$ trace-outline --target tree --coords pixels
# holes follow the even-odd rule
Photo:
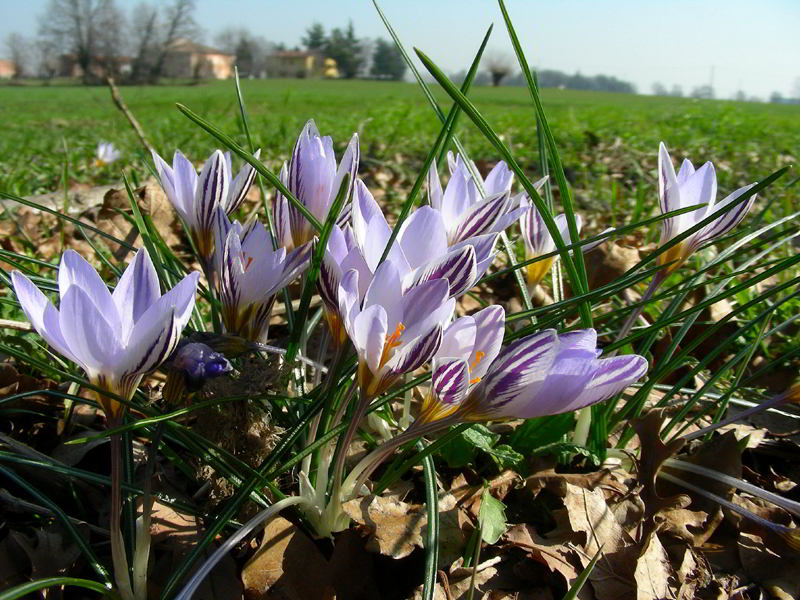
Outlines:
[[[667,88],[659,82],[657,82],[652,85],[652,91],[653,95],[658,96],[667,96],[668,94]]]
[[[704,99],[713,99],[715,95],[713,87],[710,85],[702,85],[694,88],[691,93],[691,98]]]
[[[155,60],[150,69],[150,79],[154,82],[160,78],[163,72],[164,66],[169,49],[179,38],[192,36],[198,34],[198,27],[193,15],[195,8],[195,0],[173,0],[172,5],[168,6],[164,13],[164,24],[162,28],[163,33],[160,38]]]
[[[511,73],[513,67],[511,59],[506,54],[495,52],[489,55],[485,60],[486,69],[490,74],[493,86],[499,86],[502,80]]]
[[[734,95],[733,99],[737,101],[742,102],[746,101],[747,99],[746,93],[742,90],[738,90]]]
[[[77,65],[81,68],[84,82],[88,82],[95,78],[98,67],[116,67],[116,59],[120,50],[119,40],[123,39],[121,32],[123,28],[123,19],[113,0],[50,0],[44,13],[40,16],[39,33],[40,39],[62,53],[73,53]]]
[[[30,44],[28,40],[18,33],[11,33],[6,36],[5,45],[8,57],[14,68],[14,78],[20,78],[27,74],[29,69],[29,58],[31,50]]]
[[[783,95],[779,92],[775,91],[771,94],[769,99],[770,103],[783,103],[784,101]]]
[[[227,28],[215,37],[215,43],[219,48],[236,56],[235,62],[241,76],[257,76],[266,70],[267,55],[272,51],[273,45],[262,37],[254,35],[245,28]]]
[[[681,86],[676,84],[671,89],[669,95],[675,97],[682,97],[683,95],[683,90]]]
[[[402,80],[406,69],[406,64],[401,53],[394,43],[388,41],[383,39],[377,39],[375,43],[370,74],[375,77],[384,78],[395,80]]]
[[[323,25],[318,22],[314,22],[306,31],[306,36],[302,38],[302,42],[308,51],[321,51],[325,48],[327,41]]]
[[[352,21],[345,32],[338,28],[333,29],[325,44],[324,53],[326,56],[334,59],[340,72],[346,78],[350,79],[356,77],[359,73],[365,59],[361,53],[361,44],[355,35]]]

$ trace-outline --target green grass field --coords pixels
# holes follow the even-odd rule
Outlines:
[[[622,207],[635,196],[652,197],[658,141],[664,140],[675,158],[688,156],[696,163],[712,159],[717,167],[721,193],[745,184],[795,161],[800,147],[800,106],[663,98],[547,89],[543,91],[546,110],[579,204],[601,203],[602,208]],[[295,137],[307,119],[314,118],[323,134],[332,135],[339,150],[353,131],[361,132],[363,175],[369,181],[373,169],[384,167],[398,174],[398,188],[387,190],[387,200],[403,197],[438,132],[439,123],[415,84],[361,81],[255,80],[242,83],[255,139],[267,164],[276,170],[292,149]],[[131,166],[144,175],[140,145],[122,114],[113,105],[105,87],[0,87],[0,117],[5,126],[0,143],[0,189],[22,195],[57,190],[62,184],[64,162],[68,156],[70,180],[91,183],[117,182],[119,165]],[[244,143],[232,81],[187,86],[132,87],[121,89],[126,101],[159,151],[168,155],[178,147],[196,160],[204,159],[216,145],[215,141],[176,110],[175,102],[183,103]],[[470,93],[473,100],[531,175],[538,170],[534,114],[526,88],[479,88]],[[462,117],[458,133],[474,160],[495,163],[496,153],[467,119]],[[104,170],[89,167],[97,143],[102,140],[112,141],[126,153],[126,160]],[[785,206],[797,202],[797,191],[779,200]],[[778,185],[782,187],[795,176],[791,175]]]

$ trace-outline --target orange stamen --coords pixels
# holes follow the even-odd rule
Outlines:
[[[251,265],[254,259],[252,256],[248,256],[247,259],[246,263],[244,267],[244,271],[247,271]]]
[[[476,384],[481,381],[481,377],[478,377],[474,378],[469,381],[469,385],[473,385]]]
[[[383,365],[389,358],[389,354],[391,350],[401,345],[403,342],[399,340],[405,328],[402,322],[397,324],[395,331],[386,338],[380,364]]]
[[[477,351],[473,362],[469,367],[470,371],[476,367],[481,361],[485,356],[485,353],[481,351]]]

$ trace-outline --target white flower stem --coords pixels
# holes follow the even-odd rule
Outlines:
[[[135,600],[129,576],[129,570],[125,547],[120,525],[122,506],[121,482],[122,478],[121,449],[121,438],[119,434],[111,435],[111,477],[110,522],[110,540],[115,582],[122,600]]]
[[[143,484],[142,507],[142,514],[136,524],[136,537],[133,560],[133,587],[135,600],[147,600],[147,571],[151,541],[150,527],[153,507],[152,481],[158,450],[165,427],[165,422],[160,422],[157,427],[153,437]]]
[[[201,566],[173,600],[188,600],[193,595],[204,579],[216,565],[232,548],[253,531],[257,527],[279,513],[285,508],[294,505],[308,503],[307,499],[296,496],[291,496],[279,501],[254,516],[220,546]]]

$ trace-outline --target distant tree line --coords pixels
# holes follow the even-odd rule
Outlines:
[[[633,84],[607,75],[586,76],[578,73],[572,75],[556,70],[547,69],[537,70],[532,68],[536,73],[539,87],[612,92],[636,94],[636,88]],[[505,55],[495,53],[489,55],[484,62],[484,68],[476,74],[473,84],[478,86],[487,85],[526,86],[527,82],[521,72],[511,76],[513,62],[511,58]],[[460,84],[466,76],[466,69],[452,75],[451,79],[455,82]]]
[[[346,29],[334,28],[328,34],[321,23],[315,22],[306,30],[306,34],[301,41],[307,50],[317,52],[326,58],[334,58],[341,76],[348,79],[367,76],[381,79],[402,80],[406,69],[405,61],[394,43],[379,38],[373,41],[367,38],[358,39],[351,21]]]

